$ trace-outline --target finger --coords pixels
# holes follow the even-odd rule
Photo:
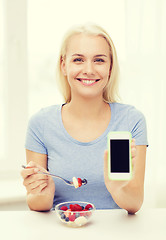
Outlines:
[[[104,155],[104,176],[105,180],[108,180],[108,150],[105,150]]]
[[[47,184],[48,183],[44,182],[42,183],[35,188],[33,188],[27,191],[28,193],[37,194],[41,193],[47,186]]]
[[[105,150],[104,153],[104,160],[107,160],[108,156],[108,150]]]
[[[26,186],[27,190],[30,191],[36,188],[41,187],[39,186],[45,183],[48,184],[48,181],[46,180],[38,180],[36,181],[31,183]]]
[[[23,169],[20,173],[23,178],[24,179],[31,175],[32,175],[38,172],[39,170],[39,169],[35,167],[36,168],[27,168]]]
[[[134,138],[133,138],[131,142],[131,147],[132,147],[136,146],[136,142]]]
[[[136,157],[136,148],[132,148],[131,150],[131,154],[132,158]]]
[[[23,184],[25,187],[28,185],[37,181],[44,180],[48,180],[48,176],[47,175],[35,173],[36,174],[31,175],[24,179]]]
[[[44,167],[43,167],[36,163],[37,162],[30,161],[26,167],[27,168],[37,168],[38,170],[39,172],[39,170],[45,172],[49,173],[48,172]]]
[[[42,167],[38,164],[32,161],[30,161],[27,165],[25,169],[21,171],[21,175],[24,179],[28,176],[34,174],[32,173],[37,173],[39,170],[45,172],[49,172],[44,168]],[[26,170],[28,171],[23,171]]]

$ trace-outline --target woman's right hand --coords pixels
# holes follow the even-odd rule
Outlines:
[[[45,168],[42,167],[38,164],[32,161],[30,161],[27,166],[26,168],[21,171],[21,175],[23,179],[23,184],[26,188],[27,192],[27,194],[31,194],[30,193],[34,195],[43,194],[41,195],[53,194],[54,196],[55,189],[55,185],[53,180],[51,176],[46,176],[48,175],[38,173],[39,170],[45,172],[47,172]]]

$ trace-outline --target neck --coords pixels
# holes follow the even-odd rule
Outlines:
[[[102,98],[94,99],[88,99],[82,98],[78,100],[73,98],[70,103],[66,104],[68,105],[68,109],[70,109],[70,112],[76,116],[77,118],[89,120],[87,119],[95,119],[102,115],[103,111],[104,113],[105,111],[108,106],[108,104],[104,102]]]

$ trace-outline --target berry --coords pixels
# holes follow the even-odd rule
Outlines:
[[[75,205],[74,204],[70,204],[69,209],[70,207],[71,211],[76,211]]]
[[[87,204],[85,207],[86,210],[90,210],[88,209],[92,208],[94,207],[90,204]]]
[[[64,213],[67,219],[71,214],[71,209],[69,209],[64,212]]]
[[[81,178],[77,178],[78,182],[78,187],[81,187],[82,186],[82,182]]]
[[[66,217],[64,213],[61,214],[61,219],[65,219]]]
[[[78,204],[75,204],[76,211],[82,211],[82,207]]]
[[[69,222],[69,218],[67,216],[65,220],[67,222]]]
[[[82,207],[78,204],[73,204],[75,205],[71,204],[70,203],[70,207],[71,211],[82,211]]]
[[[82,182],[82,184],[86,185],[87,184],[87,180],[85,179],[83,179]]]
[[[75,214],[73,214],[69,216],[69,221],[75,222],[73,221],[76,219]]]
[[[68,209],[67,206],[63,206],[59,209],[65,211]]]

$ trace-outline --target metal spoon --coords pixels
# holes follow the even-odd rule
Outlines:
[[[73,182],[65,179],[59,176],[49,173],[44,172],[39,170],[37,173],[38,173],[50,176],[55,177],[53,178],[58,178],[64,181],[67,185],[74,186]],[[86,185],[87,184],[87,180],[85,179],[82,180],[82,185]],[[24,165],[22,165],[22,168],[26,168],[26,166]]]

